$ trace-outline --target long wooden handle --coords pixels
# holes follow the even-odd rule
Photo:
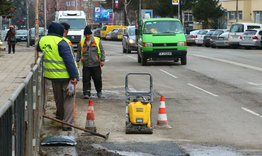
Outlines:
[[[43,117],[50,119],[63,124],[67,125],[71,127],[73,127],[80,130],[91,133],[91,134],[105,138],[105,140],[107,140],[109,136],[109,133],[108,133],[105,135],[100,134],[86,129],[73,125],[63,121],[59,120],[55,118],[50,117],[44,114]]]

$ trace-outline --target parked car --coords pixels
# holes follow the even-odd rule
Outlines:
[[[216,41],[215,43],[214,41],[214,46],[217,47],[229,47],[228,40],[228,36],[229,32],[225,32],[221,34]]]
[[[111,38],[111,36],[112,30],[107,33],[105,38],[108,40],[112,39]]]
[[[187,45],[190,46],[193,44],[195,44],[196,34],[197,36],[197,33],[201,30],[194,30],[192,31],[188,34],[184,35],[186,36]]]
[[[111,40],[117,40],[118,38],[117,37],[119,29],[120,28],[114,28],[111,33]]]
[[[212,30],[211,30],[204,36],[203,43],[205,47],[209,47],[210,46],[210,42],[211,36],[215,31],[215,29],[214,29]]]
[[[122,40],[122,36],[126,28],[120,28],[118,32],[118,35],[117,36],[118,40]]]
[[[238,48],[239,46],[239,44],[240,36],[243,35],[244,32],[249,29],[262,29],[262,24],[258,23],[233,23],[230,28],[229,32],[229,36],[228,41],[229,45],[233,48]]]
[[[202,30],[197,33],[195,41],[196,45],[201,46],[202,46],[204,42],[203,43],[204,37],[210,30],[211,29],[205,29],[207,30]]]
[[[213,48],[215,48],[216,47],[214,43],[215,43],[220,35],[225,32],[230,31],[226,29],[218,29],[216,30],[215,31],[211,36],[210,42],[210,46]]]
[[[100,32],[101,28],[96,28],[93,33],[93,36],[101,38],[100,37]]]
[[[261,45],[262,39],[262,29],[248,29],[250,30],[246,30],[240,38],[239,44],[241,45],[239,46],[243,46],[246,49],[250,49],[252,47],[261,48],[262,44]]]
[[[123,34],[122,39],[123,53],[131,53],[131,51],[137,51],[136,37],[135,32],[135,26],[128,26],[125,30]]]
[[[27,30],[16,30],[16,35],[15,33],[16,39],[17,42],[22,42],[22,41],[26,42],[27,40]]]
[[[29,31],[29,42],[30,46],[34,45],[35,43],[35,28],[31,28]],[[39,39],[41,36],[43,30],[44,32],[44,28],[43,27],[39,27]]]

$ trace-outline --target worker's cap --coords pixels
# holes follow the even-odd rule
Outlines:
[[[89,26],[86,26],[84,30],[84,35],[88,35],[92,34],[92,32]]]
[[[64,26],[65,30],[66,30],[70,29],[70,25],[68,23],[64,22],[61,22],[63,23],[59,23]]]
[[[14,26],[12,25],[10,25],[9,28],[14,28]]]

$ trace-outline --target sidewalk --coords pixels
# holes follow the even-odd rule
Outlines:
[[[11,53],[12,54],[8,54],[8,46],[6,50],[7,51],[0,51],[0,103],[0,108],[10,97],[21,83],[23,83],[25,79],[29,73],[31,68],[30,65],[35,62],[35,47],[31,46],[27,48],[25,42],[18,42],[15,47],[15,54]]]

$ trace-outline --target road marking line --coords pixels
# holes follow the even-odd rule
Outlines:
[[[136,58],[131,56],[127,56],[134,59],[138,59]]]
[[[242,109],[252,114],[261,118],[262,118],[262,116],[259,114],[253,111],[243,107],[241,107]]]
[[[262,84],[262,83],[259,83],[247,82],[248,84],[256,86],[261,86]]]
[[[178,78],[177,77],[169,73],[168,72],[161,69],[158,69],[161,71],[174,78]]]
[[[198,57],[205,58],[218,61],[226,63],[235,65],[243,67],[252,69],[260,71],[262,71],[262,68],[257,67],[249,65],[236,62],[226,60],[222,59],[215,58],[201,55],[193,54],[188,54],[190,55]]]
[[[201,88],[189,83],[187,83],[188,85],[200,90],[209,94],[213,96],[217,97],[218,95],[212,93]]]

